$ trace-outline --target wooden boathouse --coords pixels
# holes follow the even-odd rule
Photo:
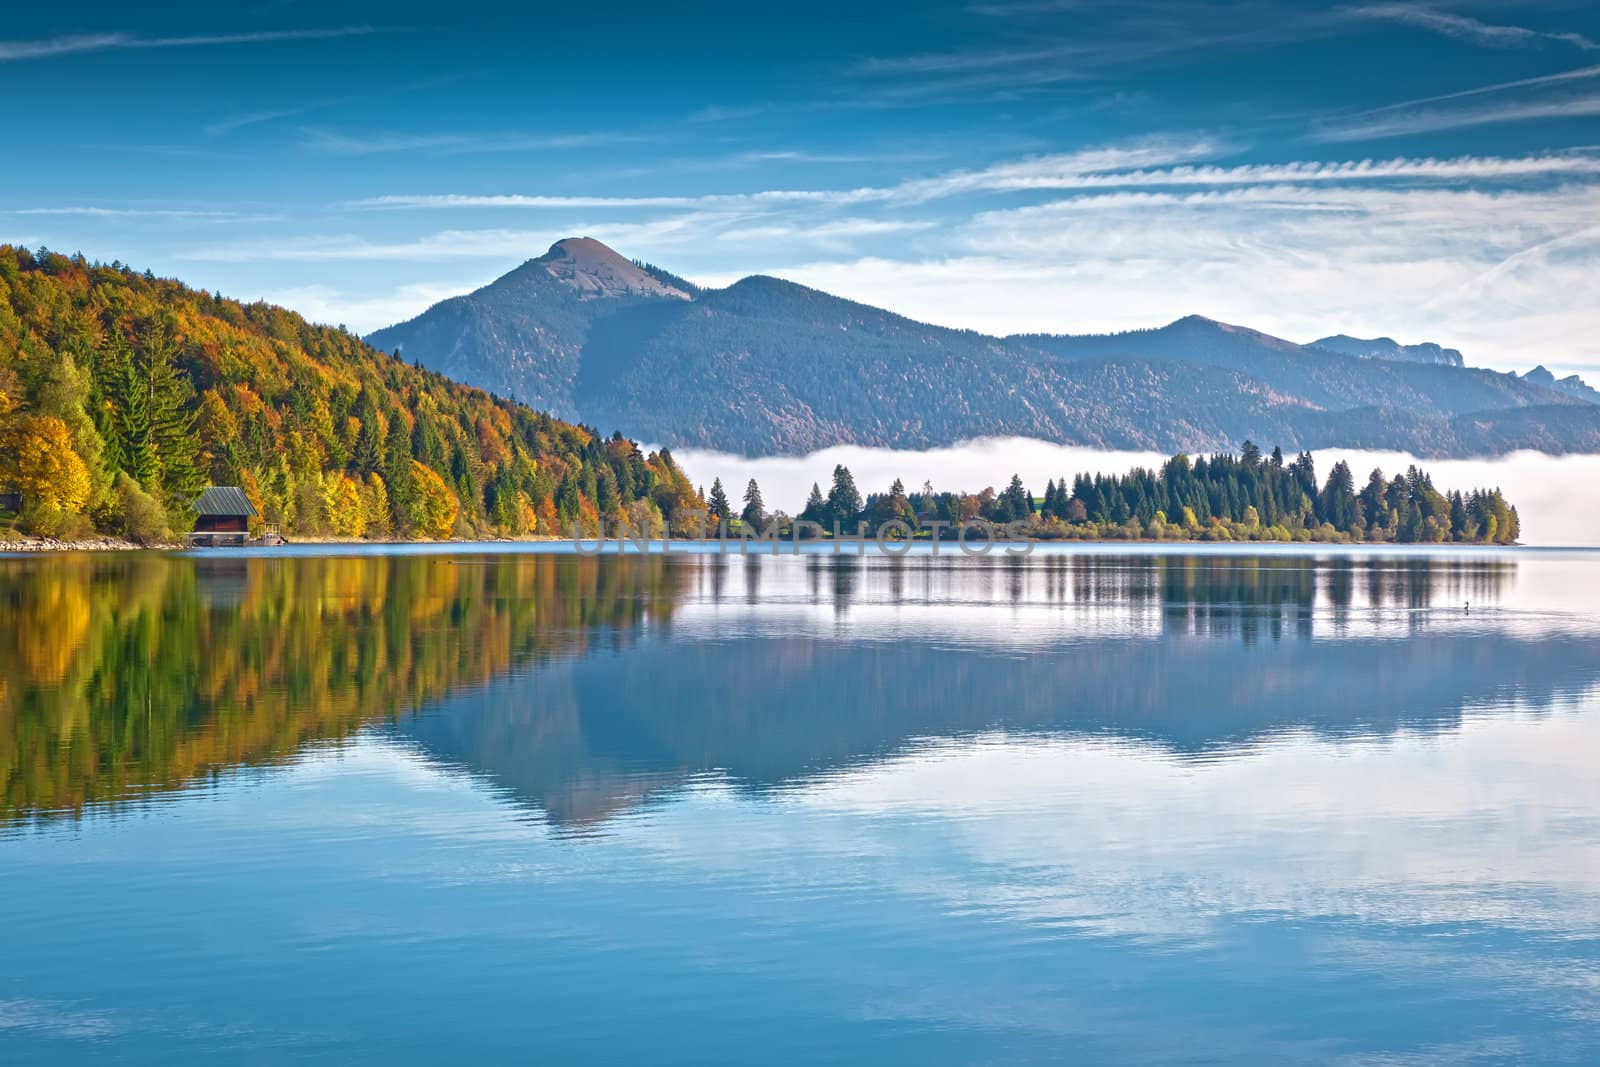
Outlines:
[[[197,515],[194,528],[186,537],[186,542],[192,546],[214,547],[247,544],[250,534],[250,521],[259,515],[242,489],[235,486],[211,486],[205,488],[194,505]]]

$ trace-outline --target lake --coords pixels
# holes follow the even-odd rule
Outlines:
[[[580,555],[559,548],[430,547],[0,558],[0,1062],[390,1061],[703,1062],[1600,1062],[1600,552],[1051,546],[1024,556],[858,556]]]

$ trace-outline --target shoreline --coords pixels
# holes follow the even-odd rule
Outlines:
[[[23,553],[145,551],[167,551],[184,548],[183,544],[174,542],[145,545],[117,538],[86,538],[63,541],[50,538],[22,537],[0,541],[0,553],[12,552]]]
[[[0,555],[132,552],[180,552],[270,555],[298,547],[436,547],[567,546],[578,555],[669,554],[722,546],[724,555],[757,555],[790,554],[797,546],[811,553],[836,545],[833,555],[861,555],[856,538],[809,538],[796,542],[789,540],[692,538],[650,539],[647,550],[641,554],[635,545],[621,552],[615,550],[622,543],[606,537],[599,550],[577,546],[598,544],[593,538],[550,537],[435,539],[380,539],[321,537],[296,538],[277,545],[226,546],[217,548],[197,547],[175,542],[147,545],[116,538],[83,539],[68,541],[32,537],[0,541]],[[1296,540],[1219,540],[1199,538],[1068,538],[1001,539],[992,543],[994,549],[1023,545],[1035,547],[1056,545],[1125,546],[1135,550],[1156,547],[1211,547],[1234,551],[1246,548],[1270,550],[1299,547],[1353,550],[1381,549],[1451,551],[1481,549],[1515,549],[1533,547],[1580,549],[1588,546],[1530,546],[1525,543]],[[903,556],[934,543],[929,538],[914,538],[905,551],[885,551],[873,541],[866,542],[876,555]],[[955,538],[941,538],[939,544],[949,549],[937,555],[968,555],[982,559],[988,552],[962,552]]]

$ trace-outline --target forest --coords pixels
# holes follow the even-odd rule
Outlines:
[[[1042,498],[1034,495],[1016,474],[1000,492],[991,487],[977,493],[937,490],[927,482],[919,492],[908,492],[899,478],[885,491],[862,496],[848,467],[836,466],[827,493],[815,482],[798,520],[852,534],[864,524],[873,531],[889,521],[901,521],[916,533],[980,520],[1012,527],[1014,533],[1037,539],[1374,542],[1515,544],[1521,535],[1519,515],[1499,489],[1439,490],[1428,473],[1414,466],[1389,478],[1376,469],[1359,488],[1348,462],[1335,462],[1325,481],[1319,482],[1313,455],[1304,451],[1289,461],[1277,447],[1269,456],[1247,440],[1239,453],[1172,457],[1158,470],[1138,468],[1119,476],[1082,474],[1048,481]],[[790,524],[788,516],[766,514],[759,487],[753,479],[746,488],[743,509],[735,510],[718,479],[706,504],[711,517],[741,528]]]
[[[698,505],[693,488],[665,450],[647,455],[633,442],[559,420],[381,353],[342,328],[313,325],[279,306],[234,301],[118,264],[98,264],[52,252],[0,245],[0,507],[0,531],[71,540],[101,533],[144,543],[168,542],[193,525],[192,501],[205,484],[241,485],[263,521],[299,537],[431,538],[542,535],[622,522],[652,533],[680,530],[684,513]]]

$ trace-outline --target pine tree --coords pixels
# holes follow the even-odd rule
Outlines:
[[[198,444],[194,430],[194,414],[187,405],[194,392],[188,378],[179,371],[174,362],[174,347],[167,332],[163,330],[147,339],[142,369],[148,393],[149,438],[159,470],[160,484],[170,511],[189,505],[201,486],[203,480],[196,464]]]
[[[108,443],[108,458],[149,492],[159,491],[159,471],[151,431],[149,391],[132,352],[119,341],[105,361],[107,407],[106,412],[107,425],[103,434]]]
[[[364,476],[379,471],[383,461],[383,430],[381,417],[376,404],[368,390],[363,386],[355,408],[360,427],[357,433],[351,461],[355,471]]]
[[[385,450],[383,478],[386,485],[395,528],[402,533],[410,533],[410,519],[415,491],[413,483],[411,444],[399,418],[395,417],[390,420]]]
[[[843,529],[853,531],[862,510],[862,499],[850,471],[842,464],[835,467],[832,486],[827,498],[829,517]]]
[[[1340,460],[1332,469],[1326,484],[1318,500],[1316,511],[1318,518],[1342,532],[1349,532],[1358,525],[1358,508],[1351,470],[1347,462]]]
[[[725,521],[731,519],[731,506],[720,478],[714,479],[709,498],[708,508],[712,521],[717,522]]]
[[[800,516],[802,520],[823,525],[827,524],[825,520],[827,506],[818,484],[814,482],[809,494],[804,508]]]
[[[756,481],[753,477],[748,483],[744,496],[744,508],[741,514],[741,521],[747,528],[759,530],[765,526],[766,520],[766,514],[761,493]]]
[[[915,517],[915,512],[910,503],[901,479],[896,478],[891,486],[888,498],[888,509],[891,518],[903,521],[913,521]]]
[[[1025,488],[1018,474],[1014,474],[1003,495],[1009,515],[1007,521],[1024,519],[1033,513],[1032,496]]]

